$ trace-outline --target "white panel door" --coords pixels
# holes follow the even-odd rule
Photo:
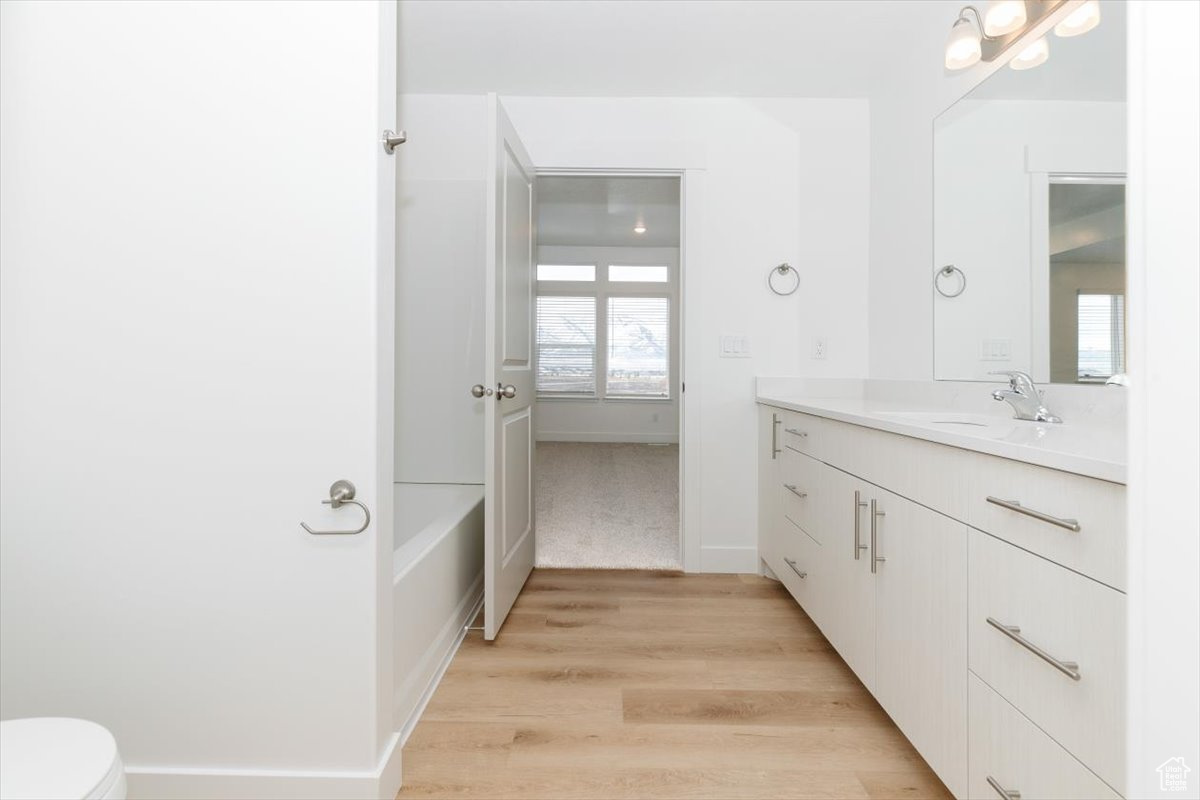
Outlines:
[[[534,250],[535,173],[530,159],[497,97],[489,96],[488,240],[486,270],[486,374],[490,376],[495,390],[486,418],[485,447],[485,639],[494,640],[534,565],[535,531],[533,486],[534,336]]]

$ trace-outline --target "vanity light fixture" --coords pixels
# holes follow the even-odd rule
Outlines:
[[[1047,40],[1044,36],[1039,38],[1027,46],[1014,58],[1008,63],[1011,68],[1018,71],[1031,69],[1045,63],[1049,56],[1049,49]]]
[[[1066,38],[1083,34],[1093,29],[1100,22],[1100,8],[1098,0],[1089,0],[1055,25],[1054,31],[1057,36]]]
[[[961,8],[948,36],[945,52],[945,67],[952,71],[968,68],[981,61],[990,62],[998,58],[1049,15],[1063,7],[1070,0],[990,0],[982,15],[975,6],[969,5]],[[1065,37],[1080,35],[1095,27],[1100,17],[1099,0],[1086,0],[1054,26],[1055,34]],[[1019,70],[1030,69],[1044,63],[1049,58],[1049,43],[1044,36],[1025,45],[1016,58],[1010,60],[1010,67]],[[973,21],[967,12],[974,14]]]
[[[637,223],[633,229],[634,233],[639,234],[644,234],[647,229],[643,223]]]
[[[1027,19],[1027,15],[1024,0],[990,0],[985,10],[983,27],[984,33],[990,36],[999,36],[1009,33],[1025,26]]]
[[[969,67],[979,62],[982,54],[980,34],[965,16],[967,10],[976,11],[973,7],[968,6],[963,9],[953,26],[946,46],[945,57],[945,67],[950,70],[957,70]]]

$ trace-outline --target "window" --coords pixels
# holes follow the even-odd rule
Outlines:
[[[613,396],[665,398],[669,396],[669,299],[665,297],[629,297],[615,296],[608,299],[607,313],[608,321],[606,383],[606,395]]]
[[[548,265],[538,264],[537,269],[537,281],[546,281],[595,282],[596,265],[587,264],[579,265]]]
[[[609,265],[608,270],[608,280],[612,282],[644,282],[665,283],[669,282],[669,268],[665,266],[647,266]]]
[[[596,299],[591,297],[537,296],[537,393],[545,394],[595,395],[596,390]]]
[[[1124,371],[1125,350],[1124,341],[1125,330],[1124,296],[1120,294],[1090,293],[1079,292],[1077,304],[1078,345],[1077,356],[1077,376],[1079,382],[1098,382]]]
[[[672,349],[676,266],[659,263],[616,265],[603,260],[581,265],[543,264],[537,265],[536,388],[539,398],[587,398],[633,401],[669,401],[672,397]],[[574,259],[559,255],[564,262]]]

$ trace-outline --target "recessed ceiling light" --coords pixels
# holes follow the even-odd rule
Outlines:
[[[644,224],[638,223],[633,229],[636,234],[644,234],[647,230]]]

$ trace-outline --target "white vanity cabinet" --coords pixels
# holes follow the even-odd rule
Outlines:
[[[1124,782],[1124,595],[1115,587],[1124,564],[1124,486],[787,409],[761,404],[759,477],[760,553],[764,564],[779,578],[955,796],[992,798],[1000,787],[1030,797],[1117,797]]]

